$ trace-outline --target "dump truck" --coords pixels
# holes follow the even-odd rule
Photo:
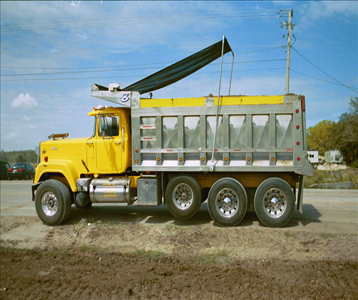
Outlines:
[[[93,133],[91,137],[81,138],[68,138],[68,134],[51,134],[48,141],[40,142],[40,155],[32,189],[32,194],[38,216],[46,225],[58,225],[68,218],[74,205],[79,209],[90,208],[92,204],[101,203],[140,206],[159,206],[165,204],[175,219],[187,219],[195,217],[202,203],[207,200],[208,212],[215,223],[221,226],[237,226],[243,219],[248,209],[254,209],[260,222],[268,227],[282,227],[290,221],[296,206],[302,212],[304,177],[313,175],[313,170],[307,158],[305,112],[305,96],[292,94],[272,96],[211,96],[188,98],[167,98],[163,99],[141,98],[141,92],[119,88],[119,84],[110,84],[108,88],[94,83],[91,90],[92,96],[113,102],[117,106],[96,105],[88,115],[93,119]]]

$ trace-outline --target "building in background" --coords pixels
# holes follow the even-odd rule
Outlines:
[[[328,163],[343,164],[343,154],[338,150],[330,150],[325,152],[326,160]]]

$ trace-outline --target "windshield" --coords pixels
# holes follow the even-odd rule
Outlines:
[[[96,133],[96,122],[97,118],[95,116],[94,118],[94,123],[92,137],[95,137]]]

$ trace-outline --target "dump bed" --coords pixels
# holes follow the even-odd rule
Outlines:
[[[217,97],[188,98],[176,99],[137,99],[131,103],[132,141],[132,167],[134,171],[207,172],[290,172],[302,175],[312,175],[312,169],[306,157],[305,120],[305,97],[298,95],[283,95],[279,96],[222,96],[217,107]]]

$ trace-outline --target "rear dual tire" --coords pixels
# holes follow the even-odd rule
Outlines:
[[[291,187],[287,182],[280,178],[270,178],[263,181],[259,186],[256,191],[254,200],[255,212],[261,223],[268,227],[283,227],[291,220],[294,210],[295,198]]]
[[[216,182],[212,187],[209,192],[208,199],[208,207],[209,213],[212,218],[217,225],[222,226],[236,226],[241,222],[245,215],[247,211],[247,204],[248,204],[246,191],[242,184],[238,181],[232,178],[222,178]]]

